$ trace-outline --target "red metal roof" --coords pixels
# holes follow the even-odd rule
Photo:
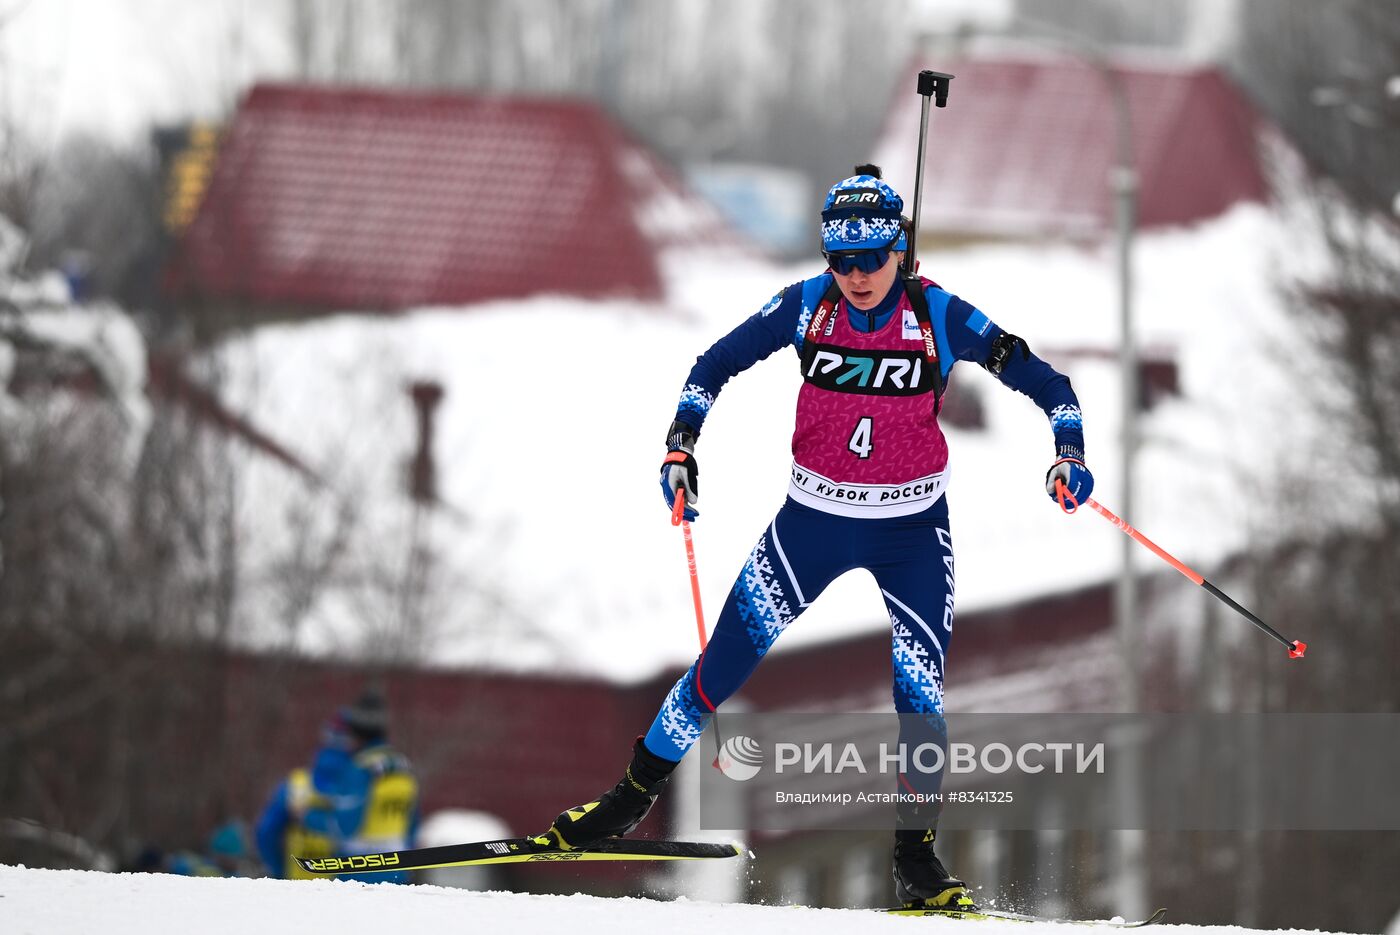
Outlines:
[[[895,83],[898,90],[876,153],[889,179],[912,206],[921,99],[913,90],[916,71],[931,66],[954,74],[947,108],[930,110],[921,224],[923,231],[1004,236],[1093,235],[1111,227],[1114,208],[1109,176],[1117,153],[1113,99],[1103,72],[1076,58],[1017,52],[979,55],[935,65],[920,61]],[[1121,79],[1128,104],[1134,158],[1139,177],[1138,223],[1145,227],[1184,224],[1216,216],[1238,201],[1264,201],[1268,192],[1256,144],[1260,121],[1253,109],[1216,68],[1120,60],[1106,63]]]
[[[425,304],[453,304],[541,292],[656,297],[662,291],[654,252],[675,239],[712,240],[729,236],[717,214],[686,194],[655,158],[625,137],[596,106],[577,101],[261,85],[248,94],[227,132],[207,195],[177,250],[168,281],[175,294],[347,309],[395,309]]]

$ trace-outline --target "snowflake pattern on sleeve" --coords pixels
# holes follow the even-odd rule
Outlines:
[[[1050,416],[1052,429],[1056,434],[1065,429],[1082,430],[1082,413],[1080,407],[1076,405],[1060,405],[1053,408]]]
[[[678,418],[684,419],[684,415],[691,414],[695,417],[690,421],[692,425],[701,425],[715,401],[715,396],[700,385],[692,383],[686,385],[681,395],[678,407]]]
[[[800,310],[797,321],[794,337],[794,345],[800,349],[802,346],[805,338],[805,334],[815,309],[804,302]]]

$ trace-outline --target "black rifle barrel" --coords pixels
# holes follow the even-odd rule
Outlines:
[[[915,271],[916,259],[916,236],[919,224],[930,98],[933,97],[937,107],[946,107],[950,81],[955,77],[951,74],[927,70],[919,72],[916,91],[923,97],[919,136],[913,211],[903,267],[905,272],[911,274]]]

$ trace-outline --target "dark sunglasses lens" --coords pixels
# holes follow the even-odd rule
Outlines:
[[[883,267],[888,259],[890,251],[886,248],[849,255],[828,255],[828,260],[833,270],[843,275],[847,275],[858,269],[867,274],[874,273]]]
[[[862,271],[869,273],[873,273],[879,270],[885,266],[890,256],[891,251],[888,249],[880,249],[869,253],[865,255],[866,265],[861,267]]]

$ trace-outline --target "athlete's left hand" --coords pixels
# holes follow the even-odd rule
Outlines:
[[[1068,495],[1061,505],[1069,508],[1070,512],[1090,496],[1094,485],[1093,476],[1081,459],[1062,457],[1053,463],[1046,475],[1046,490],[1050,497],[1057,502],[1061,502],[1057,487],[1057,481],[1063,483]]]
[[[696,431],[688,424],[677,419],[668,430],[667,437],[668,452],[661,466],[661,486],[668,510],[674,514],[677,492],[683,490],[684,502],[683,520],[691,523],[699,516],[695,505],[698,501],[698,466],[693,454],[696,440]]]

